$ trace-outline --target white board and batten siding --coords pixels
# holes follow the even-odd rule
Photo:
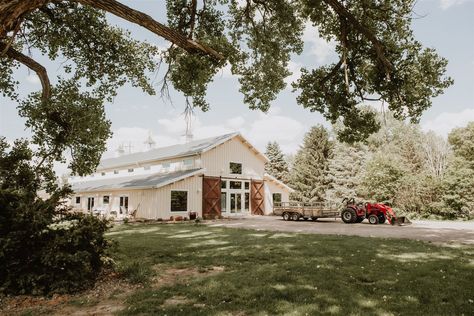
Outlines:
[[[249,145],[244,143],[240,137],[233,137],[233,138],[206,152],[202,153],[201,158],[201,166],[206,170],[205,172],[206,176],[251,179],[263,180],[265,161],[261,155],[253,152],[253,149]],[[229,166],[230,162],[241,163],[242,165],[242,175],[230,174],[230,170]]]
[[[264,200],[265,206],[265,214],[271,214],[273,211],[273,193],[280,193],[281,195],[282,202],[288,202],[289,200],[289,193],[290,193],[288,189],[272,181],[270,181],[266,179],[264,183],[265,201]]]
[[[73,196],[71,206],[78,209],[87,210],[87,197],[95,197],[94,208],[103,208],[106,212],[115,211],[119,214],[120,196],[128,196],[129,213],[138,208],[135,218],[159,219],[169,219],[170,216],[188,216],[187,212],[171,212],[171,190],[188,191],[188,212],[196,212],[202,217],[202,177],[197,175],[176,182],[157,189],[142,189],[87,192],[82,192]],[[104,206],[103,201],[103,195],[109,195],[109,204]],[[81,205],[75,204],[75,197],[81,196]]]

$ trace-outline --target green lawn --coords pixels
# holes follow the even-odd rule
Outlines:
[[[474,248],[445,248],[421,242],[402,240],[283,233],[223,228],[212,228],[204,225],[184,224],[135,225],[124,225],[116,228],[108,235],[119,242],[116,257],[117,263],[130,280],[146,284],[144,288],[132,293],[124,303],[128,306],[120,314],[215,315],[271,315],[280,314],[303,315],[308,314],[373,315],[472,315],[474,311]],[[170,278],[170,271],[177,273],[177,279]]]

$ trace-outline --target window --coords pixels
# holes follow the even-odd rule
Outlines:
[[[281,203],[282,200],[281,193],[273,193],[272,197],[273,199],[273,203]]]
[[[184,159],[183,161],[183,165],[186,166],[192,166],[193,164],[193,159]]]
[[[109,199],[110,199],[108,195],[104,196],[103,197],[103,204],[109,204]]]
[[[134,171],[134,169],[133,168],[129,168],[128,171],[129,173]]]
[[[230,173],[233,174],[242,174],[242,164],[240,163],[230,162]]]
[[[245,198],[244,209],[247,213],[249,210],[249,199],[250,195],[249,193],[245,193]]]
[[[163,163],[162,166],[162,168],[166,169],[170,168],[170,163]]]
[[[230,189],[242,189],[242,182],[240,181],[230,181]]]
[[[188,192],[186,191],[171,191],[171,212],[186,212],[187,210],[187,196]]]
[[[227,201],[226,196],[227,198],[227,193],[223,192],[221,194],[221,212],[226,212],[226,205]]]
[[[81,197],[77,196],[75,199],[75,203],[78,204],[82,203],[81,202]]]
[[[245,183],[244,181],[244,186],[245,190],[249,190],[249,186],[250,184],[247,180]]]
[[[118,174],[120,172],[118,170],[114,170],[114,174]]]
[[[101,172],[101,175],[104,176],[107,174],[105,172]]]
[[[221,180],[221,189],[226,189],[227,185],[227,181],[223,180]]]

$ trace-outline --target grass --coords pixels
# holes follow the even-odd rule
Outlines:
[[[108,236],[120,242],[115,254],[118,265],[131,281],[145,284],[145,287],[132,293],[125,302],[128,307],[119,313],[125,315],[145,314],[190,315],[313,315],[317,314],[360,315],[472,315],[474,308],[474,248],[447,248],[416,241],[338,236],[328,236],[271,232],[225,228],[188,224],[133,225],[125,225],[115,228]],[[167,275],[171,268],[183,274],[179,281],[160,284],[155,280]],[[207,273],[219,266],[219,273]],[[193,269],[194,273],[185,273],[186,269]]]

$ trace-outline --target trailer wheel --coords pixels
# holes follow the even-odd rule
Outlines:
[[[354,223],[356,220],[357,216],[355,210],[351,208],[347,208],[341,212],[341,219],[346,223]]]
[[[285,221],[291,220],[290,219],[290,214],[288,212],[284,212],[282,216]]]
[[[297,221],[299,220],[300,216],[298,213],[293,213],[292,216],[292,220]]]
[[[371,215],[368,217],[369,223],[374,225],[379,223],[379,218],[375,215]]]
[[[380,214],[379,216],[378,214],[378,220],[379,224],[384,224],[386,220],[386,218],[384,214]]]

